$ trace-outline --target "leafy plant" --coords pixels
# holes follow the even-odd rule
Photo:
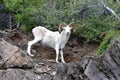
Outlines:
[[[114,40],[114,39],[119,38],[120,38],[119,34],[120,36],[120,31],[116,30],[114,30],[107,32],[107,33],[100,45],[96,53],[99,55],[101,54],[106,50],[110,48]]]
[[[81,36],[87,39],[86,43],[87,42],[92,42],[90,41],[100,42],[101,40],[99,37],[100,33],[103,32],[107,32],[114,29],[120,29],[120,23],[111,13],[107,12],[101,3],[101,1],[99,0],[4,0],[4,3],[9,10],[15,15],[15,18],[17,22],[22,24],[22,29],[27,30],[27,31],[38,25],[44,26],[52,30],[56,30],[58,25],[60,22],[64,22],[69,23],[72,19],[73,17],[75,20],[75,24],[77,28],[76,34],[79,36]],[[110,1],[104,0],[107,6],[108,5],[114,9],[117,14],[120,15],[120,4],[116,3],[113,3],[113,0],[108,0]]]

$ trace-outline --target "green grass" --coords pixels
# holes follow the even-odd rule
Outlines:
[[[119,39],[120,39],[120,35],[119,37],[120,33],[120,31],[116,30],[111,30],[113,31],[108,31],[106,35],[100,45],[96,53],[99,55],[100,55],[106,50],[110,48],[113,43],[113,42],[116,38]]]

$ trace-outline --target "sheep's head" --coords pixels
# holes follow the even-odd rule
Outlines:
[[[76,30],[74,25],[74,21],[72,20],[67,26],[67,24],[63,22],[59,24],[59,33],[60,31],[60,34],[63,29],[65,33],[66,31],[67,34],[71,34],[71,32],[72,28],[74,33]]]

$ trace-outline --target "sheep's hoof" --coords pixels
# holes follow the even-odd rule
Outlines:
[[[66,63],[63,59],[62,62],[62,63]]]
[[[29,54],[29,56],[33,57],[34,55],[33,54]]]
[[[67,62],[63,61],[61,62],[65,63]]]
[[[60,61],[56,60],[57,63],[60,63],[58,62]]]

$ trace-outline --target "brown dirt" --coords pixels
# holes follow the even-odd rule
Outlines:
[[[98,47],[99,46],[95,43],[88,44],[84,43],[84,39],[80,37],[72,36],[68,42],[65,48],[64,49],[64,57],[66,62],[72,62],[80,59],[87,56],[92,56],[96,54],[96,51]],[[22,50],[26,51],[27,46],[27,42],[33,39],[33,35],[31,33],[27,33],[19,30],[20,31],[16,31],[9,33],[11,34],[4,35],[4,39],[9,42],[20,47]],[[55,60],[55,53],[54,49],[51,48],[46,46],[42,46],[39,41],[37,44],[36,42],[36,44],[32,46],[32,54],[36,55],[35,56],[34,58],[45,60]]]

